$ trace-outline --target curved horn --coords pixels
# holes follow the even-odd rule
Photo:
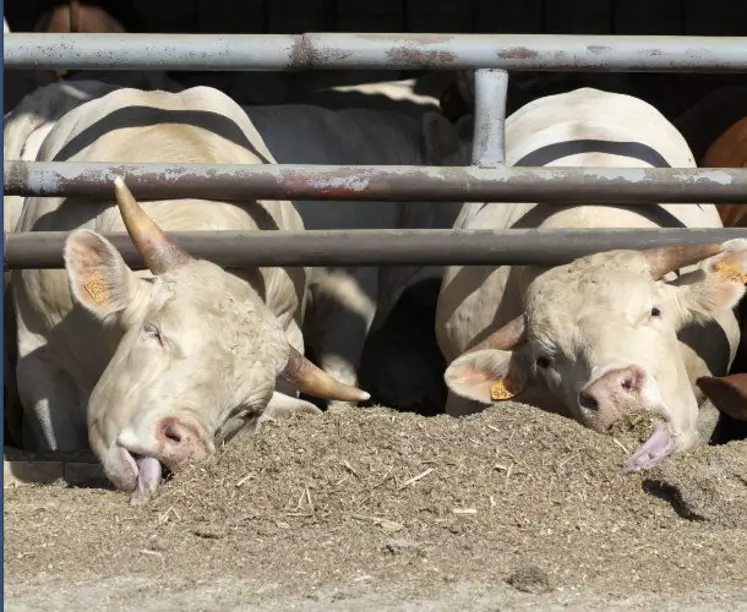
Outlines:
[[[524,341],[526,337],[525,316],[523,313],[491,334],[481,342],[465,352],[472,352],[485,349],[506,350],[512,349]]]
[[[702,260],[722,252],[724,247],[720,244],[703,244],[699,245],[686,245],[668,246],[648,249],[641,251],[650,269],[650,274],[654,280],[659,280],[669,273],[684,267],[695,264]]]
[[[289,356],[285,367],[278,376],[300,391],[318,398],[350,402],[367,400],[371,397],[369,393],[344,384],[332,378],[312,363],[291,346]]]
[[[115,177],[114,182],[116,200],[127,231],[134,245],[143,258],[148,269],[155,275],[159,275],[178,266],[182,265],[192,260],[191,256],[179,247],[168,240],[165,234],[158,226],[141,208],[121,177]]]

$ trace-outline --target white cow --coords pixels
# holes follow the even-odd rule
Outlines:
[[[10,278],[18,327],[18,391],[38,449],[77,449],[91,447],[116,487],[145,496],[158,485],[161,464],[175,470],[188,461],[201,459],[247,424],[257,424],[263,417],[318,409],[294,396],[296,390],[327,399],[361,401],[369,395],[333,380],[305,359],[301,329],[307,285],[306,268],[251,268],[232,274],[207,261],[194,259],[167,239],[162,230],[302,230],[302,220],[291,203],[250,200],[238,203],[191,199],[152,201],[138,205],[120,178],[113,187],[119,211],[110,199],[27,198],[17,231],[70,231],[64,248],[65,270],[15,270]],[[120,89],[73,109],[58,122],[43,143],[37,159],[70,161],[258,164],[276,162],[241,108],[216,89],[197,87],[176,94]],[[102,233],[126,229],[145,262],[147,271],[133,272]]]
[[[333,164],[381,164],[444,165],[469,163],[469,153],[461,144],[468,138],[463,132],[470,130],[469,120],[463,120],[455,127],[436,112],[414,114],[369,109],[329,110],[307,105],[244,107],[275,160],[282,163]],[[317,349],[320,364],[327,373],[351,385],[356,383],[362,348],[368,332],[380,326],[407,287],[424,278],[440,278],[442,267],[398,267],[325,270],[312,269],[313,308],[307,309],[306,329],[307,345]],[[454,203],[319,202],[299,202],[297,206],[306,227],[311,229],[448,228],[453,224],[461,206]],[[117,86],[91,81],[59,83],[42,88],[27,97],[11,114],[6,125],[5,158],[34,160],[44,138],[62,115],[86,101],[112,91]],[[17,196],[5,196],[5,231],[14,227],[23,199]],[[378,90],[372,85],[366,91],[389,92],[391,83],[383,83]],[[397,100],[407,97],[400,91]]]
[[[330,110],[308,105],[243,107],[250,119],[278,163],[361,165],[463,165],[469,163],[469,153],[463,146],[468,119],[454,126],[437,112],[424,112],[419,119],[412,115],[390,111],[364,109]],[[355,385],[363,347],[367,334],[382,324],[404,291],[418,280],[442,276],[443,267],[397,266],[396,267],[316,268],[312,270],[312,298],[307,326],[304,330],[309,346],[319,350],[316,360],[326,373],[350,385]],[[426,203],[305,201],[296,204],[307,229],[339,229],[450,228],[454,222],[462,205],[455,202]]]
[[[6,114],[4,121],[4,160],[35,161],[44,140],[62,116],[87,101],[98,98],[119,88],[118,86],[97,81],[84,81],[70,82],[60,81],[39,88],[24,97],[18,105]],[[4,195],[4,233],[13,232],[19,217],[24,198],[20,196]]]
[[[181,87],[169,79],[164,73],[152,72],[139,73],[119,72],[110,73],[111,79],[104,81],[94,78],[86,79],[82,76],[94,74],[85,71],[68,80],[56,82],[41,86],[25,96],[13,109],[6,113],[4,120],[4,160],[34,161],[45,138],[60,119],[71,110],[90,100],[98,98],[117,89],[127,87],[149,90],[181,91]],[[4,232],[13,232],[18,218],[23,200],[21,196],[4,196]]]
[[[38,87],[24,97],[4,118],[4,160],[34,161],[46,137],[62,116],[85,102],[102,96],[124,86],[123,82],[138,83],[149,90],[161,83],[153,73],[138,74],[114,72],[109,83],[93,80],[78,80],[58,81]],[[14,414],[16,401],[13,372],[15,361],[15,330],[12,309],[6,310],[5,381],[8,392],[6,399],[6,416],[15,423],[10,429],[18,434],[19,426]],[[4,195],[4,233],[14,232],[25,199],[21,196]],[[5,275],[6,287],[9,276],[7,271]]]
[[[723,264],[747,266],[747,241],[718,245],[600,253],[549,269],[529,267],[447,267],[438,303],[436,331],[440,348],[449,365],[444,377],[450,391],[446,411],[455,416],[475,411],[480,405],[514,397],[550,410],[561,412],[602,433],[626,414],[644,409],[656,414],[655,434],[625,463],[628,470],[648,469],[675,451],[687,449],[696,442],[696,424],[703,395],[693,382],[701,375],[724,373],[734,357],[740,333],[732,310],[744,292],[741,276],[727,274]],[[694,167],[693,158],[684,139],[655,108],[633,97],[585,88],[568,93],[538,99],[513,114],[506,123],[507,163],[513,165],[646,167],[651,166]],[[714,205],[682,204],[647,207],[604,207],[592,203],[567,206],[498,203],[465,206],[455,226],[468,229],[555,228],[721,227]],[[679,269],[685,274],[666,283],[664,277]]]

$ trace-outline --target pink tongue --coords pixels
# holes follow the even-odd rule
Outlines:
[[[675,445],[674,439],[672,437],[669,428],[666,424],[660,422],[655,425],[654,432],[648,440],[634,453],[628,458],[623,467],[624,471],[628,473],[651,469],[659,464],[673,452]]]
[[[156,490],[160,482],[162,471],[161,464],[157,459],[150,457],[142,457],[137,460],[139,470],[137,486],[130,499],[130,505],[133,506],[139,505],[148,501]]]

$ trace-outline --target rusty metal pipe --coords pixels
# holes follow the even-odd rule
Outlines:
[[[482,167],[497,166],[505,163],[505,129],[506,105],[508,86],[508,74],[505,70],[493,69],[480,69],[475,72],[475,96],[474,129],[472,159],[474,165]]]
[[[667,202],[738,202],[747,200],[747,169],[643,168],[495,167],[349,166],[301,165],[129,164],[6,161],[4,167],[5,193],[10,195],[75,196],[111,199],[114,177],[121,175],[137,199],[198,198],[240,201],[250,199],[403,201],[539,202],[543,203],[648,204]]]
[[[207,71],[291,71],[315,69],[453,70],[460,69],[495,68],[514,71],[631,71],[740,73],[747,72],[747,37],[562,35],[516,34],[485,35],[481,34],[407,34],[309,33],[296,35],[218,34],[81,34],[11,33],[4,36],[4,68],[10,69],[186,70]]]
[[[242,232],[224,231],[200,231],[166,232],[169,238],[195,257],[208,259],[227,268],[241,268],[249,266],[382,266],[426,264],[435,265],[551,265],[567,262],[589,253],[621,248],[641,250],[658,246],[717,243],[734,238],[747,238],[747,229],[678,229],[669,229],[507,230],[501,231],[479,230],[310,230],[302,232],[267,231]],[[59,268],[63,266],[62,251],[67,231],[5,234],[5,268]],[[144,267],[142,258],[125,232],[105,234],[120,251],[128,264],[140,270]]]

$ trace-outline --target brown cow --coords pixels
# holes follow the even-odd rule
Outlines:
[[[125,33],[126,29],[121,23],[102,7],[90,4],[81,4],[79,0],[70,0],[70,3],[61,3],[44,12],[38,19],[34,27],[34,31],[50,33]]]
[[[89,4],[81,4],[79,0],[70,0],[70,2],[58,4],[43,13],[38,19],[34,27],[34,32],[55,33],[127,33],[125,27],[102,7]],[[59,79],[69,75],[71,71],[63,69],[54,71]]]
[[[737,420],[747,421],[747,324],[747,305],[744,301],[740,304],[739,313],[742,331],[739,350],[732,367],[731,374],[719,377],[702,377],[697,380],[697,384],[719,410]],[[743,117],[719,136],[708,149],[701,163],[702,167],[738,167],[747,168],[747,117]],[[717,209],[725,227],[747,227],[747,204],[718,204]]]
[[[78,0],[70,0],[70,2],[60,3],[45,11],[38,18],[34,26],[34,31],[44,33],[127,33],[126,28],[104,8],[90,4],[83,4]],[[53,70],[34,70],[5,71],[4,106],[4,114],[9,112],[26,96],[38,88],[71,76],[77,71],[63,69]],[[11,33],[6,19],[4,25],[4,33]]]
[[[707,150],[700,166],[711,168],[747,167],[747,115],[735,123],[719,136]],[[718,204],[717,208],[725,227],[747,227],[747,204]]]

